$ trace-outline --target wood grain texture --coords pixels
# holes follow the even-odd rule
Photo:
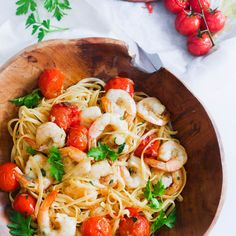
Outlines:
[[[18,96],[22,96],[37,86],[37,80],[39,75],[45,68],[56,67],[63,71],[66,76],[65,88],[85,77],[98,77],[106,81],[112,77],[117,75],[129,77],[134,80],[136,91],[143,91],[151,96],[155,96],[160,99],[170,112],[173,126],[178,132],[177,137],[186,148],[189,158],[188,162],[186,166],[188,181],[183,193],[184,201],[177,205],[177,222],[175,227],[171,230],[163,229],[159,235],[167,236],[171,235],[180,236],[200,236],[206,234],[209,229],[214,223],[218,214],[222,204],[223,178],[223,170],[221,158],[221,153],[217,136],[212,123],[204,108],[185,86],[174,76],[169,72],[163,68],[156,72],[151,74],[146,73],[133,66],[132,60],[124,43],[112,39],[95,38],[76,40],[57,40],[45,42],[39,44],[28,48],[8,62],[0,71],[0,162],[8,161],[10,157],[11,144],[11,140],[7,130],[7,123],[9,119],[14,118],[17,114],[17,109],[7,101]],[[7,203],[6,195],[1,193],[0,198],[0,207],[1,205],[0,217],[5,219],[4,210]],[[1,235],[7,235],[6,225],[5,221],[0,220],[0,229]]]

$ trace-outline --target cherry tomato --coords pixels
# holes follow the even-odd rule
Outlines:
[[[127,78],[117,77],[111,79],[106,83],[105,87],[105,91],[108,91],[110,89],[121,89],[127,91],[133,98],[134,92],[134,85],[133,81]]]
[[[189,0],[164,0],[164,3],[167,9],[171,12],[176,14],[182,11],[187,8],[189,4]]]
[[[81,150],[82,151],[87,151],[88,143],[88,131],[86,127],[84,126],[76,125],[78,126],[71,127],[68,134],[67,141],[67,146],[72,146],[77,148]]]
[[[138,211],[139,212],[140,211],[136,208],[132,207],[129,207],[125,209],[129,210],[130,215],[129,213],[130,217],[133,217],[139,215]]]
[[[190,5],[193,11],[198,13],[202,13],[201,7],[200,6],[198,0],[190,0]],[[207,12],[210,7],[210,0],[200,0],[202,7],[204,12]]]
[[[40,89],[44,97],[48,99],[54,98],[60,95],[62,90],[65,77],[61,71],[55,68],[51,68],[53,69],[47,69],[40,75],[38,83]]]
[[[16,190],[19,186],[19,184],[17,180],[16,179],[15,172],[16,164],[9,162],[5,163],[0,165],[0,190],[7,192],[10,192]]]
[[[79,111],[75,105],[72,105],[68,103],[61,103],[57,104],[54,104],[52,107],[50,114],[50,120],[54,122],[60,127],[67,131],[71,125],[79,124]]]
[[[149,146],[145,151],[144,153],[145,157],[157,157],[158,152],[160,144],[160,141],[156,140],[157,141],[152,142]],[[153,135],[148,136],[144,139],[141,142],[137,148],[134,153],[136,156],[141,157],[141,155],[144,149],[150,142],[152,140],[157,137],[155,134],[151,134]]]
[[[27,193],[19,193],[14,200],[13,205],[13,209],[18,212],[25,216],[33,215],[35,208],[36,203],[36,199],[32,197],[32,196]]]
[[[198,56],[204,55],[208,53],[212,46],[212,43],[208,34],[206,33],[200,34],[200,35],[197,33],[188,37],[187,44],[188,51],[193,55]]]
[[[111,226],[110,225],[108,219],[107,219],[104,217],[98,216],[94,216],[84,221],[82,225],[81,230],[82,236],[111,236],[112,234]]]
[[[176,18],[175,25],[176,29],[180,34],[185,35],[190,35],[196,32],[197,32],[200,27],[201,22],[201,18],[199,15],[193,14],[189,11],[183,11],[179,13]]]
[[[216,33],[223,29],[225,24],[226,18],[222,13],[221,11],[217,10],[209,10],[205,15],[206,21],[208,25],[209,29],[212,33]],[[204,29],[205,31],[206,27],[204,22],[202,19],[202,29]]]
[[[134,216],[129,218],[127,217],[121,219],[119,227],[119,232],[120,236],[131,236],[129,235],[136,236],[149,236],[150,234],[150,225],[148,221],[144,216],[138,215],[139,216]]]

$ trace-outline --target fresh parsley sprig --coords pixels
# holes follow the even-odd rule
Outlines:
[[[157,184],[153,185],[152,184],[150,180],[149,179],[144,189],[144,195],[146,199],[150,202],[149,205],[151,208],[158,209],[161,207],[161,201],[158,200],[157,197],[161,197],[164,193],[165,189],[165,187],[161,180],[160,181],[159,180]]]
[[[32,220],[31,216],[29,216],[26,218],[19,213],[14,211],[13,211],[11,212],[10,213],[10,219],[11,223],[7,225],[10,231],[9,231],[11,235],[16,236],[20,236],[18,235],[25,236],[32,236],[35,232],[35,231],[31,226],[31,220]]]
[[[37,0],[18,0],[16,3],[17,7],[16,11],[16,15],[24,15],[28,14],[28,16],[26,22],[26,28],[32,27],[32,35],[37,34],[38,41],[42,41],[46,34],[53,32],[57,32],[66,30],[69,28],[63,28],[57,27],[52,25],[50,19],[46,19],[46,20],[40,18],[38,10],[38,5]],[[65,11],[71,9],[69,0],[44,0],[43,4],[45,9],[50,13],[52,13],[55,18],[59,21],[61,20],[64,15],[66,15]]]
[[[98,142],[98,147],[92,148],[88,151],[88,155],[89,157],[93,157],[95,161],[100,161],[105,159],[105,158],[109,159],[113,161],[117,160],[118,156],[118,155],[115,151],[110,149],[106,144],[101,144],[103,143]]]
[[[154,233],[158,230],[163,226],[165,225],[166,226],[169,228],[173,228],[174,224],[176,221],[176,209],[174,208],[171,213],[167,216],[165,215],[164,211],[160,211],[159,215],[156,220],[151,226],[151,231],[154,236]]]
[[[63,166],[61,155],[59,151],[58,147],[54,146],[49,150],[48,158],[49,156],[48,162],[50,165],[50,174],[55,180],[60,181],[61,181],[64,174],[64,164]]]
[[[31,93],[25,96],[16,98],[9,101],[17,106],[22,106],[24,105],[29,108],[33,108],[37,106],[39,103],[42,97],[40,91],[37,89],[35,90]]]
[[[33,156],[34,155],[38,152],[30,146],[29,145],[26,149],[26,152],[31,155]]]

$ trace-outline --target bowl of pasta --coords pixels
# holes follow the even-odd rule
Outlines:
[[[218,137],[212,122],[204,108],[194,95],[173,75],[164,68],[149,74],[134,66],[126,45],[121,41],[102,38],[89,38],[77,40],[56,40],[48,41],[29,47],[8,62],[0,69],[0,95],[1,101],[0,124],[0,191],[0,235],[17,235],[104,236],[118,235],[122,236],[172,235],[206,235],[216,220],[222,204],[223,182],[223,172],[222,155]]]

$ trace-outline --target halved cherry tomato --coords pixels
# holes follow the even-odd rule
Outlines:
[[[130,207],[129,207],[125,209],[129,210],[130,215],[129,213],[130,217],[133,217],[139,215],[139,213],[137,212],[139,212],[138,208]]]
[[[157,141],[152,142],[146,150],[145,149],[144,156],[147,157],[157,157],[160,144],[160,141],[156,140]],[[144,139],[141,142],[137,148],[134,153],[136,156],[141,157],[141,155],[145,147],[149,144],[151,140],[155,139],[157,136],[155,134],[151,134],[153,135],[148,136]]]
[[[200,6],[198,0],[190,0],[190,6],[194,12],[201,13],[202,13],[202,11]],[[210,7],[210,1],[208,0],[200,0],[200,2],[202,6],[204,12],[207,12]]]
[[[128,78],[116,77],[111,79],[106,83],[105,87],[105,91],[108,91],[110,89],[121,89],[127,91],[133,98],[134,92],[134,85],[133,81]]]
[[[82,225],[81,230],[82,236],[110,236],[112,235],[112,231],[111,227],[109,223],[109,220],[104,217],[100,216],[94,216],[84,221]]]
[[[208,25],[209,30],[213,33],[216,33],[223,29],[225,24],[226,18],[221,11],[217,10],[209,10],[205,15],[206,21]],[[202,29],[205,30],[206,28],[204,21],[202,19]]]
[[[204,55],[208,53],[212,46],[212,43],[208,34],[206,33],[200,34],[196,33],[188,37],[187,46],[188,50],[192,55],[199,56]]]
[[[53,69],[47,69],[40,75],[38,83],[40,89],[44,97],[48,99],[54,98],[60,95],[62,91],[64,80],[65,78],[63,73],[59,70],[55,68],[51,68]]]
[[[7,192],[10,192],[16,190],[19,186],[19,184],[17,180],[16,179],[15,172],[16,164],[9,162],[5,163],[0,165],[0,190]]]
[[[164,3],[167,9],[173,13],[177,14],[178,13],[182,11],[187,8],[189,4],[189,0],[164,0]]]
[[[190,35],[196,32],[197,32],[200,27],[201,22],[201,18],[200,16],[195,14],[190,11],[186,11],[188,10],[184,11],[183,11],[178,14],[175,21],[175,25],[176,29],[180,34],[185,35]]]
[[[50,112],[50,120],[54,122],[60,127],[64,129],[66,132],[70,127],[72,125],[80,124],[79,123],[79,112],[78,108],[74,105],[67,103],[61,103],[57,104],[54,104]]]
[[[76,125],[78,126],[71,127],[68,134],[67,139],[67,146],[72,146],[77,148],[81,150],[82,151],[86,151],[88,147],[88,131],[86,127],[84,126]]]
[[[18,212],[25,216],[33,215],[35,208],[36,203],[36,199],[27,193],[19,193],[14,200],[13,205],[13,209]]]
[[[120,236],[149,236],[150,234],[150,225],[148,221],[145,216],[137,215],[138,216],[126,217],[120,220],[119,231]]]

